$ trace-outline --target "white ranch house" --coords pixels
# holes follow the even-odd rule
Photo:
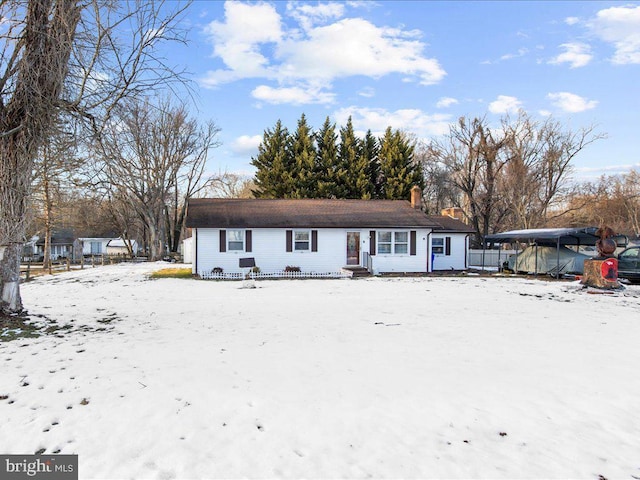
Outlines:
[[[240,267],[240,259],[252,258],[262,274],[282,272],[288,267],[294,267],[307,274],[339,273],[345,268],[363,267],[374,274],[393,273],[425,273],[437,270],[463,270],[467,268],[468,239],[471,228],[458,220],[444,216],[427,216],[418,207],[417,202],[389,200],[283,199],[191,199],[188,206],[187,227],[193,230],[185,252],[185,262],[191,262],[193,273],[207,278],[213,271],[227,274],[239,274],[248,270]]]

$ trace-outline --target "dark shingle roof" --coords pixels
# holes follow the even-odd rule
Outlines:
[[[408,201],[396,200],[295,199],[191,199],[188,206],[187,227],[192,228],[396,228],[419,227],[442,229],[441,225],[417,209],[412,208]]]
[[[51,245],[70,245],[74,243],[75,237],[72,230],[68,229],[64,229],[60,230],[54,231],[51,234]],[[43,235],[42,237],[37,240],[36,245],[45,245],[45,239]]]
[[[442,226],[442,230],[446,232],[457,233],[471,233],[475,231],[472,227],[457,219],[449,216],[437,215],[432,215],[429,217]]]

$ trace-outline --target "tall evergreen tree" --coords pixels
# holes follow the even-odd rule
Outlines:
[[[392,199],[410,199],[410,189],[416,184],[421,188],[425,187],[421,169],[413,162],[414,147],[404,134],[398,130],[392,131],[391,127],[387,127],[384,135],[380,140],[380,150],[379,154],[381,174],[383,181],[383,186],[381,194],[381,198]]]
[[[350,198],[355,199],[362,198],[366,198],[366,193],[368,180],[366,177],[366,166],[362,163],[361,148],[361,142],[355,135],[351,116],[349,118],[346,125],[340,129],[340,144],[338,152],[338,163],[343,174],[344,198]]]
[[[322,127],[315,135],[316,141],[316,155],[315,174],[317,189],[316,196],[319,198],[338,198],[338,193],[336,187],[337,145],[337,141],[336,126],[330,122],[328,115]]]
[[[292,175],[293,183],[289,198],[315,198],[317,195],[317,185],[315,174],[316,149],[315,149],[313,132],[307,122],[304,112],[299,119],[296,131],[289,139],[289,153],[293,161],[292,166]]]
[[[257,169],[254,182],[257,188],[252,192],[256,198],[285,198],[290,197],[293,183],[292,172],[293,162],[287,147],[290,135],[279,119],[272,131],[268,129],[264,132],[262,143],[258,146],[258,155],[250,162]]]
[[[380,168],[378,156],[379,150],[378,142],[371,132],[371,130],[368,130],[362,142],[362,147],[361,154],[366,165],[366,173],[368,180],[369,196],[366,198],[380,198],[381,185]]]

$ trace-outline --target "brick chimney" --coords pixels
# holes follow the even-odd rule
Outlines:
[[[460,208],[456,207],[452,207],[441,210],[441,215],[444,216],[448,216],[452,218],[454,218],[463,222],[466,223],[464,215],[464,211]]]
[[[415,185],[411,188],[411,204],[412,208],[419,209],[421,208],[421,201],[422,191],[419,186]]]

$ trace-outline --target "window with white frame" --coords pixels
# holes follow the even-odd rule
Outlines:
[[[245,247],[245,234],[244,230],[227,230],[227,247],[228,251],[244,251]]]
[[[306,251],[310,250],[310,232],[307,230],[300,231],[294,231],[294,251]]]
[[[409,253],[409,233],[405,231],[394,232],[390,231],[382,231],[378,233],[378,244],[377,249],[379,254],[391,254],[404,255]]]
[[[378,254],[391,254],[392,250],[392,232],[388,231],[382,231],[384,232],[379,232],[378,237]]]
[[[432,241],[432,253],[435,254],[444,254],[444,238],[433,238]]]
[[[394,254],[409,254],[409,237],[408,232],[394,232]]]

